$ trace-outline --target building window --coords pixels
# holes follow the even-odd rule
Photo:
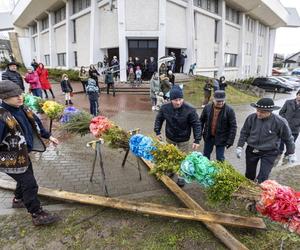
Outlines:
[[[226,5],[226,20],[234,23],[239,24],[239,20],[240,12]]]
[[[66,59],[65,61],[66,57],[66,53],[58,53],[57,56],[58,62],[58,66],[66,66]]]
[[[32,35],[37,33],[37,23],[36,23],[32,25]]]
[[[259,32],[258,30],[259,36],[264,37],[266,32],[266,27],[262,24],[259,23],[259,28],[258,26]]]
[[[214,66],[217,66],[217,58],[218,52],[214,52]]]
[[[213,13],[218,13],[218,10],[219,0],[194,0],[194,5],[201,8]]]
[[[89,0],[73,0],[73,14],[74,14],[81,11],[82,10],[87,8],[91,5],[91,1]]]
[[[45,63],[46,66],[49,66],[50,64],[50,55],[48,54],[46,55],[44,55]]]
[[[254,28],[255,24],[254,20],[249,17],[247,17],[247,22],[246,20],[247,24],[247,31],[252,32],[254,32]]]
[[[76,43],[77,39],[76,28],[76,19],[75,19],[72,21],[73,25],[73,43]]]
[[[65,20],[66,16],[66,9],[67,8],[63,7],[54,12],[54,18],[55,24],[60,22],[64,20]]]
[[[34,37],[32,40],[33,47],[33,51],[36,52],[36,43],[37,37]]]
[[[225,56],[225,67],[236,67],[237,58],[237,54],[232,54],[226,53]]]
[[[129,40],[128,43],[128,48],[158,48],[158,41],[156,40]]]
[[[78,65],[77,51],[74,51],[74,62],[76,68]]]
[[[257,75],[260,75],[261,71],[261,65],[258,65],[257,68]]]
[[[42,31],[48,28],[49,28],[49,21],[48,17],[41,20],[41,29]]]

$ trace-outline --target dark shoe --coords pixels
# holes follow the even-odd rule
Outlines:
[[[73,103],[70,99],[69,101],[69,104],[72,105],[73,105]]]
[[[65,101],[65,105],[68,105],[68,101]]]
[[[32,219],[33,223],[35,226],[48,225],[56,222],[62,219],[58,216],[54,214],[52,214],[45,210],[40,209],[38,212],[32,214]]]
[[[25,208],[25,206],[22,199],[19,199],[13,198],[12,204],[12,208]]]
[[[180,187],[184,187],[185,185],[185,180],[181,178],[178,178],[177,183],[178,186]]]

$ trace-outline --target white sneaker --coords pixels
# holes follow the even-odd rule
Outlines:
[[[155,111],[156,109],[156,107],[154,106],[152,106],[152,111]]]
[[[160,107],[156,106],[155,109],[157,111],[161,110],[160,109]]]
[[[205,106],[206,105],[202,105],[201,108],[204,108]]]

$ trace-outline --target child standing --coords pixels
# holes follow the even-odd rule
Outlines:
[[[129,82],[132,86],[133,88],[135,79],[135,74],[133,68],[130,68],[128,76],[128,80]]]
[[[140,85],[142,81],[141,78],[142,80],[142,71],[138,65],[136,68],[136,73],[135,71],[136,77],[136,86]]]
[[[71,100],[71,95],[73,91],[73,89],[70,82],[68,78],[68,75],[67,74],[63,74],[62,76],[61,87],[63,93],[64,91],[65,97],[65,105],[71,104],[72,106],[73,102]]]
[[[99,95],[99,89],[97,85],[95,80],[91,78],[89,78],[87,82],[86,88],[86,92],[89,98],[90,106],[90,112],[93,116],[97,116],[99,112],[99,105],[98,101]]]

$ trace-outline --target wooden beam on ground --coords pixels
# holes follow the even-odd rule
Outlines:
[[[235,250],[245,250],[249,249],[245,246],[239,241],[229,232],[228,232],[226,228],[219,224],[210,222],[204,222],[204,223],[209,230],[230,249]],[[202,207],[185,192],[175,183],[172,179],[165,175],[164,175],[160,177],[160,179],[167,187],[167,188],[175,194],[188,208],[198,210],[204,212],[206,212]],[[141,159],[144,163],[149,169],[153,169],[154,168],[154,164],[153,163],[142,158]],[[264,227],[266,227],[265,224]]]
[[[39,190],[39,195],[62,200],[73,201],[85,204],[103,206],[118,209],[129,211],[174,218],[207,222],[215,222],[227,225],[249,228],[265,229],[265,225],[262,219],[253,217],[252,218],[222,213],[208,213],[204,211],[172,207],[150,203],[146,203],[131,201],[94,195],[82,194],[58,190],[40,187]],[[0,180],[0,187],[13,190],[15,189],[15,184],[10,181]]]

